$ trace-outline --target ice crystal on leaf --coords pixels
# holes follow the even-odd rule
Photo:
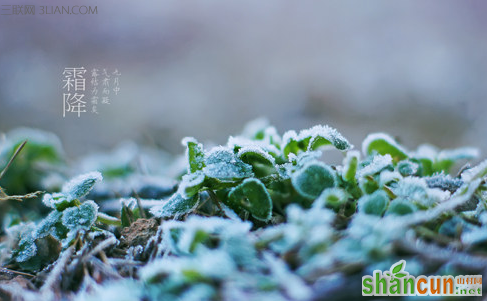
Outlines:
[[[88,194],[96,183],[101,181],[102,177],[101,173],[97,172],[89,172],[91,173],[84,174],[74,178],[64,185],[62,189],[62,193],[67,197],[68,201],[74,200],[75,199],[79,199],[84,196]]]

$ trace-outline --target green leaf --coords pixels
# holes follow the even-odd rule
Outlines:
[[[205,166],[205,158],[203,149],[203,145],[197,142],[197,140],[191,137],[187,137],[182,140],[182,144],[186,146],[186,156],[188,163],[188,173],[193,173],[197,171],[202,170]]]
[[[17,262],[25,262],[27,261],[36,255],[37,251],[37,247],[33,238],[25,238],[20,241],[20,242],[16,250],[14,251],[13,256]]]
[[[396,274],[403,270],[403,269],[405,266],[405,262],[404,260],[400,260],[400,261],[392,265],[390,271],[394,274]]]
[[[396,276],[394,277],[401,278],[402,278],[406,276],[406,274],[402,273],[398,273],[394,275]]]
[[[243,162],[248,164],[252,166],[253,171],[256,177],[263,177],[277,172],[275,165],[275,160],[273,156],[258,147],[244,147],[239,150],[237,155]]]
[[[486,160],[481,162],[481,163],[474,167],[466,170],[461,174],[461,177],[462,181],[467,182],[472,182],[477,179],[482,179],[487,176],[487,160]]]
[[[358,170],[356,176],[359,180],[364,177],[371,176],[375,175],[386,169],[389,170],[393,170],[392,157],[388,154],[384,155],[377,155],[370,157],[366,160],[362,161]]]
[[[415,205],[414,205],[409,201],[402,198],[397,198],[392,201],[389,206],[386,214],[398,215],[399,216],[406,215],[415,212],[417,209]]]
[[[122,199],[120,200],[121,204],[121,223],[122,227],[129,227],[136,219],[140,218],[139,210],[137,207],[137,200],[134,198],[129,198],[127,199]]]
[[[388,135],[383,133],[375,133],[373,134],[369,134],[364,140],[362,146],[362,150],[365,155],[371,155],[375,152],[381,155],[390,154],[394,162],[397,162],[408,158],[407,151],[392,138]]]
[[[365,195],[361,197],[358,201],[359,210],[362,212],[367,214],[381,216],[386,209],[389,202],[389,198],[386,192],[382,190],[378,190],[373,193],[369,195]]]
[[[56,174],[58,170],[64,168],[65,161],[63,148],[58,137],[52,133],[42,131],[37,129],[25,128],[18,128],[9,132],[1,139],[0,146],[0,171],[16,151],[19,146],[27,140],[27,142],[14,161],[13,164],[0,180],[0,186],[5,187],[11,195],[17,195],[26,194],[36,190],[45,190],[44,179],[50,175]]]
[[[346,192],[346,191],[341,188],[335,187],[331,188],[329,188],[325,189],[315,201],[313,204],[313,207],[321,207],[338,208],[348,200],[349,196]]]
[[[236,157],[234,153],[226,148],[221,147],[217,147],[212,150],[208,155],[206,159],[206,165],[203,169],[203,171],[207,177],[216,179],[222,182],[234,182],[239,181],[245,178],[253,177],[252,166],[243,162],[242,160]]]
[[[62,189],[62,193],[64,194],[69,201],[80,198],[88,194],[96,183],[102,180],[102,174],[96,171],[85,174],[79,176],[74,178],[64,185]]]
[[[474,159],[478,157],[479,153],[478,149],[469,147],[463,147],[465,148],[460,148],[449,150],[443,150],[438,153],[435,161],[433,167],[435,171],[439,172],[443,171],[447,173],[453,165],[457,162],[461,160],[469,160]]]
[[[244,180],[240,185],[239,185],[231,190],[228,196],[228,206],[238,211],[244,209],[250,212],[254,218],[264,221],[268,221],[272,215],[272,201],[270,196],[262,182],[254,178]]]
[[[352,148],[353,146],[337,131],[335,129],[328,126],[317,125],[309,129],[302,130],[298,135],[295,131],[289,131],[284,134],[283,137],[282,147],[284,156],[287,158],[290,153],[298,154],[301,151],[309,151],[316,150],[321,147],[330,145],[335,147],[336,149],[344,151]]]
[[[343,151],[352,148],[352,145],[335,129],[325,125],[326,126],[317,125],[307,130],[303,130],[300,134],[301,137],[310,137],[308,148],[308,150],[315,150],[323,146],[331,145],[338,149]]]
[[[102,212],[98,212],[96,220],[97,222],[102,223],[106,225],[122,226],[121,225],[121,220],[115,217],[109,215]]]
[[[408,160],[402,160],[404,161],[400,161],[397,165],[397,171],[403,176],[411,176],[417,174],[417,173],[419,169],[419,164],[416,163]]]
[[[205,174],[201,171],[197,171],[197,172],[184,175],[183,175],[178,191],[184,198],[190,198],[196,194],[202,189],[205,179]]]
[[[350,182],[355,182],[356,172],[357,172],[358,162],[360,157],[360,153],[357,151],[348,151],[345,158],[343,161],[343,164],[342,177],[345,181]]]
[[[62,226],[63,227],[64,226],[57,224],[61,222],[62,212],[61,212],[54,210],[52,212],[41,221],[34,232],[34,238],[41,238],[46,236],[50,234],[54,234],[56,229],[56,227]]]
[[[184,198],[181,194],[177,192],[167,200],[164,204],[152,207],[149,211],[156,217],[164,218],[173,217],[177,217],[187,213],[191,211],[195,207],[199,200],[199,195],[197,194],[190,198]]]
[[[37,271],[51,263],[55,261],[58,257],[60,253],[61,249],[61,245],[59,241],[49,234],[48,236],[28,241],[25,243],[21,243],[16,251],[13,255],[15,259],[21,268],[21,269],[29,271]]]
[[[98,206],[95,202],[91,201],[86,201],[78,207],[70,207],[63,211],[62,224],[66,227],[71,230],[80,228],[89,229],[93,225],[96,220],[98,211]]]
[[[293,185],[297,192],[304,197],[311,199],[315,199],[327,188],[333,187],[337,185],[337,180],[336,175],[332,168],[325,164],[317,161],[318,162],[312,162],[307,164],[293,174],[292,173],[291,180]]]
[[[72,206],[79,205],[79,201],[77,199],[73,199],[69,200],[68,199],[63,193],[54,193],[52,194],[45,194],[43,198],[43,204],[58,211],[62,211],[67,208]]]

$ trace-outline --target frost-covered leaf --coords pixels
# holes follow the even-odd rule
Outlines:
[[[54,210],[40,222],[36,229],[34,233],[34,238],[41,238],[51,234],[55,237],[59,239],[63,236],[63,233],[66,233],[66,229],[64,227],[61,223],[62,212]]]
[[[409,201],[401,198],[397,198],[392,201],[391,202],[387,210],[386,214],[389,215],[389,214],[402,216],[400,215],[406,215],[414,212],[417,210],[416,206]]]
[[[347,192],[344,189],[336,187],[332,187],[334,188],[328,188],[323,191],[318,198],[314,201],[313,206],[314,207],[322,207],[337,208],[348,200],[349,196]]]
[[[369,134],[364,140],[362,144],[362,150],[365,155],[370,155],[375,152],[381,155],[390,155],[395,162],[408,158],[407,151],[400,145],[390,136],[384,133],[376,133],[372,134]]]
[[[377,191],[369,195],[365,195],[361,197],[358,201],[358,207],[361,212],[372,215],[376,215],[381,216],[385,211],[387,207],[389,202],[389,198],[385,192],[381,190],[377,190]]]
[[[284,261],[276,257],[269,252],[265,252],[264,255],[264,259],[268,266],[271,272],[271,277],[277,281],[282,288],[293,300],[309,300],[312,295],[312,291],[300,277],[292,272],[289,268]]]
[[[210,252],[203,252],[197,257],[183,257],[179,258],[175,257],[171,257],[159,259],[141,269],[139,273],[141,279],[149,283],[156,282],[159,277],[169,275],[169,277],[176,281],[181,281],[184,283],[193,283],[207,281],[224,279],[226,277],[230,277],[235,271],[235,265],[232,259],[225,252],[218,250]]]
[[[32,237],[28,237],[21,240],[18,247],[15,251],[13,255],[13,256],[17,262],[23,262],[27,261],[36,255],[37,251],[37,247]]]
[[[463,160],[468,160],[477,158],[479,155],[479,150],[475,148],[467,147],[463,147],[465,148],[460,148],[448,150],[443,150],[438,153],[434,165],[435,171],[443,171],[448,172],[451,166],[458,161]]]
[[[188,163],[188,173],[193,173],[197,171],[202,170],[205,166],[205,158],[204,154],[203,145],[197,142],[197,140],[191,137],[187,137],[182,140],[182,144],[186,147],[186,156]]]
[[[378,181],[374,178],[366,177],[360,177],[358,180],[359,187],[363,194],[370,194],[374,192],[380,188]]]
[[[487,230],[484,226],[484,228],[475,228],[474,230],[470,231],[466,231],[461,235],[461,239],[463,243],[469,245],[473,245],[482,244],[487,242]]]
[[[128,227],[136,220],[141,217],[140,214],[139,209],[137,205],[137,200],[134,198],[128,198],[126,199],[122,198],[121,200],[120,198],[121,208],[121,214],[120,212],[121,220],[120,218],[122,227]]]
[[[81,206],[67,208],[67,209],[63,211],[62,220],[62,224],[71,230],[79,228],[89,229],[93,225],[96,220],[98,211],[98,206],[95,202],[91,201],[87,201],[80,205]]]
[[[21,240],[18,247],[12,255],[15,260],[23,270],[32,271],[36,271],[53,262],[58,256],[61,250],[60,242],[50,235],[40,238],[35,238],[28,236]]]
[[[429,188],[439,188],[443,190],[447,190],[451,192],[454,192],[463,185],[463,181],[461,179],[457,178],[453,178],[450,175],[440,174],[424,178]]]
[[[54,193],[52,194],[45,194],[43,198],[43,203],[48,207],[61,211],[67,208],[75,205],[78,203],[76,199],[67,200],[69,199],[62,193]]]
[[[238,211],[244,209],[250,212],[254,218],[264,221],[268,221],[272,215],[272,201],[266,187],[257,179],[251,179],[253,178],[245,180],[239,185],[231,190],[228,196],[228,205]]]
[[[67,197],[68,201],[70,201],[74,199],[78,199],[88,194],[96,183],[102,180],[102,175],[98,172],[89,172],[91,173],[84,174],[74,178],[64,185],[62,189],[62,193]]]
[[[481,179],[485,177],[487,174],[487,159],[476,166],[472,168],[465,170],[461,175],[461,177],[462,181],[467,182],[471,182],[477,179]]]
[[[134,173],[138,164],[141,164],[142,159],[140,146],[133,142],[125,141],[115,147],[114,149],[107,152],[97,153],[90,154],[82,158],[78,163],[82,172],[87,172],[95,170],[101,172],[106,180],[119,179],[128,177]]]
[[[217,147],[209,152],[206,158],[206,165],[203,169],[203,171],[207,177],[214,178],[220,181],[225,182],[234,182],[246,178],[253,176],[252,167],[251,165],[245,163],[241,160],[231,151],[226,148],[221,147]]]
[[[305,141],[309,139],[308,146],[308,150],[315,150],[322,146],[332,145],[339,150],[347,150],[353,147],[348,141],[348,140],[341,135],[337,130],[328,126],[317,125],[311,128],[303,130],[299,133],[298,140]]]
[[[355,182],[355,180],[358,164],[360,157],[360,153],[357,151],[350,151],[348,152],[347,152],[346,156],[343,161],[343,165],[342,176],[343,180],[347,181],[348,182]]]
[[[239,150],[237,155],[242,161],[252,166],[254,174],[258,177],[262,177],[276,172],[275,164],[275,160],[273,156],[266,152],[262,149],[258,147],[244,147]]]
[[[197,172],[184,175],[179,186],[178,191],[184,198],[190,198],[192,197],[199,192],[203,185],[205,180],[205,174],[201,171],[197,171]]]
[[[416,163],[409,160],[402,160],[404,161],[400,161],[397,165],[397,171],[403,176],[410,176],[414,175],[418,172],[419,168],[419,165]]]
[[[434,188],[429,188],[424,178],[414,177],[406,177],[398,183],[397,187],[392,189],[397,197],[401,197],[408,200],[416,202],[425,206],[430,206],[438,202],[446,201],[451,195],[449,191],[444,191],[440,189]]]
[[[199,198],[198,194],[190,198],[184,198],[180,193],[176,193],[172,196],[161,205],[155,206],[150,209],[151,214],[152,214],[156,217],[166,218],[175,216],[177,217],[187,213],[191,211],[195,206],[198,202]]]
[[[333,146],[337,149],[342,151],[350,149],[353,147],[342,135],[333,128],[326,126],[318,125],[308,129],[303,130],[298,134],[294,131],[289,131],[284,134],[281,148],[285,157],[287,157],[291,153],[297,154],[301,151],[309,151],[316,150],[321,147],[329,145]]]
[[[307,164],[293,174],[291,178],[294,187],[298,193],[304,197],[311,199],[315,199],[321,194],[324,189],[336,186],[337,180],[336,174],[331,167],[321,162],[312,162]]]
[[[400,173],[395,171],[384,170],[380,173],[379,180],[379,186],[382,187],[386,186],[387,185],[395,185],[395,184],[403,179],[403,177]]]
[[[268,120],[264,118],[258,118],[256,119],[248,122],[245,126],[242,132],[242,136],[249,138],[253,140],[260,140],[264,139],[266,129],[270,127],[270,124]]]
[[[452,218],[442,223],[438,230],[438,233],[449,237],[456,237],[463,232],[466,233],[466,232],[470,232],[474,227],[466,222],[461,218],[457,216],[453,216]]]
[[[363,162],[361,163],[366,165],[365,166],[361,166],[358,170],[356,175],[358,179],[376,174],[387,168],[388,169],[392,170],[392,157],[388,154],[385,155],[377,155],[373,157],[371,161],[367,162]]]

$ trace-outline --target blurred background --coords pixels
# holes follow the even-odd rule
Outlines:
[[[246,121],[265,116],[282,133],[289,129],[301,129],[317,124],[328,124],[336,128],[357,147],[369,132],[384,131],[394,135],[410,149],[425,141],[447,149],[466,144],[478,147],[486,157],[487,101],[487,3],[480,1],[370,1],[366,4],[361,1],[191,1],[54,1],[36,1],[36,15],[0,15],[0,133],[21,126],[34,127],[57,133],[70,157],[112,147],[126,139],[157,145],[174,153],[182,153],[181,138],[190,135],[201,141],[225,143],[228,135],[240,133]],[[120,93],[110,99],[110,105],[98,105],[99,114],[69,114],[63,119],[63,68],[82,66],[89,70],[96,68],[119,69]],[[39,15],[39,5],[55,6],[80,5],[97,6],[97,15]],[[35,4],[14,0],[2,0],[2,5]],[[91,78],[87,72],[87,88]]]

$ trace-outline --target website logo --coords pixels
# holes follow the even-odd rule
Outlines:
[[[367,275],[362,277],[362,295],[365,296],[463,296],[482,296],[482,275],[463,275],[454,277],[450,275],[436,276],[413,276],[405,271],[406,264],[406,260],[400,260],[391,266],[389,271],[374,270],[373,275]]]

